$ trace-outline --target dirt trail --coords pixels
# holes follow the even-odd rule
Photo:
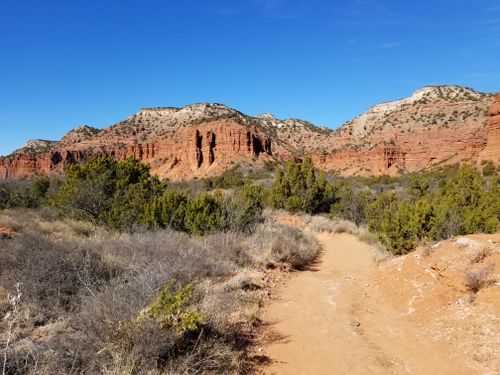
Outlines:
[[[295,273],[282,290],[281,297],[269,306],[264,315],[264,321],[268,326],[269,335],[264,340],[264,351],[273,363],[263,370],[268,374],[385,374],[440,374],[466,375],[480,373],[468,367],[464,359],[453,354],[449,345],[434,343],[420,331],[418,326],[399,311],[394,310],[385,300],[383,291],[372,283],[375,267],[369,247],[351,234],[318,234],[318,238],[323,247],[324,251],[315,269]]]

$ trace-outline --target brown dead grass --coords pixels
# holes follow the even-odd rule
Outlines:
[[[237,232],[216,233],[200,238],[169,230],[159,231],[139,231],[132,234],[111,232],[84,222],[62,220],[48,212],[24,210],[0,211],[0,226],[14,230],[18,235],[0,243],[0,298],[10,293],[15,283],[22,282],[22,301],[16,321],[12,345],[8,355],[8,373],[62,374],[76,371],[81,374],[111,374],[126,373],[143,374],[246,373],[251,371],[254,359],[248,355],[247,349],[252,343],[252,327],[259,324],[258,318],[261,301],[269,295],[272,269],[286,270],[300,268],[313,261],[319,250],[318,242],[301,230],[269,221],[259,224],[251,235]],[[205,317],[206,325],[199,337],[182,339],[154,324],[135,324],[140,311],[153,301],[165,285],[173,282],[176,289],[194,282],[193,306]],[[1,318],[10,311],[4,298],[0,303],[0,337],[4,337],[7,327]]]
[[[494,268],[493,264],[475,269],[471,269],[467,271],[464,278],[464,282],[467,289],[472,293],[476,293],[483,288],[493,284],[497,281],[496,280],[493,275]]]

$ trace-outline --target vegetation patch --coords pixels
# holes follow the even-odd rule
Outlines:
[[[319,248],[315,240],[300,231],[272,222],[257,224],[252,234],[235,231],[218,232],[200,237],[168,229],[158,230],[138,230],[131,233],[114,231],[101,226],[89,226],[85,223],[50,216],[45,210],[14,209],[0,212],[0,223],[9,223],[17,228],[18,234],[0,247],[0,333],[2,349],[6,347],[4,338],[10,337],[8,348],[4,351],[6,360],[6,374],[36,373],[41,374],[107,374],[112,373],[147,374],[249,373],[257,360],[249,355],[248,349],[252,342],[252,327],[259,324],[258,315],[259,303],[267,294],[264,275],[268,268],[290,269],[303,267],[317,255]],[[6,295],[21,296],[13,307]],[[54,227],[54,232],[43,231],[47,227]]]

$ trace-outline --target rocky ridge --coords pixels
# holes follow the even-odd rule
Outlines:
[[[0,178],[25,178],[38,174],[61,173],[66,165],[83,161],[94,155],[108,155],[120,160],[134,156],[151,165],[152,172],[165,179],[182,180],[217,175],[238,164],[260,165],[267,161],[281,161],[310,156],[319,168],[336,171],[345,175],[371,175],[409,172],[454,162],[467,161],[491,160],[498,164],[500,160],[500,96],[494,101],[494,96],[458,86],[423,87],[408,98],[378,105],[334,131],[297,119],[279,120],[270,113],[252,117],[221,104],[195,104],[180,108],[167,107],[142,109],[122,122],[101,130],[86,126],[72,130],[58,142],[35,140],[6,157],[0,158]]]
[[[266,161],[278,159],[287,160],[300,154],[295,140],[299,135],[311,138],[325,132],[302,120],[280,120],[268,118],[251,117],[221,104],[195,104],[181,108],[144,108],[120,123],[102,130],[84,126],[73,130],[64,136],[61,141],[44,144],[35,149],[31,144],[18,150],[11,155],[0,159],[0,178],[25,178],[38,174],[61,173],[66,165],[83,161],[94,155],[111,156],[119,160],[132,156],[150,164],[153,172],[161,177],[176,180],[205,177],[219,174],[239,163],[261,164]],[[291,136],[284,136],[288,131]]]
[[[375,106],[362,115],[350,121],[323,140],[314,156],[316,162],[321,168],[329,170],[334,169],[345,175],[366,175],[395,174],[403,172],[411,172],[446,164],[477,159],[479,154],[486,146],[488,139],[488,112],[493,100],[493,95],[480,93],[470,89],[457,86],[431,86],[418,90],[411,97]],[[494,161],[498,163],[498,156],[493,155]]]
[[[21,147],[13,152],[12,155],[33,154],[39,154],[50,150],[58,143],[55,141],[45,140],[39,139],[31,140]]]

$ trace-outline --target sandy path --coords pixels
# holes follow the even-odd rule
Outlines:
[[[389,306],[384,300],[383,291],[370,284],[375,267],[369,248],[353,236],[345,234],[321,234],[317,237],[325,250],[315,269],[294,274],[282,291],[280,299],[271,303],[264,315],[264,321],[268,326],[269,335],[264,340],[264,351],[273,363],[263,370],[268,374],[434,374],[444,375],[475,374],[460,357],[454,357],[449,347],[433,343],[421,334],[415,324]]]

